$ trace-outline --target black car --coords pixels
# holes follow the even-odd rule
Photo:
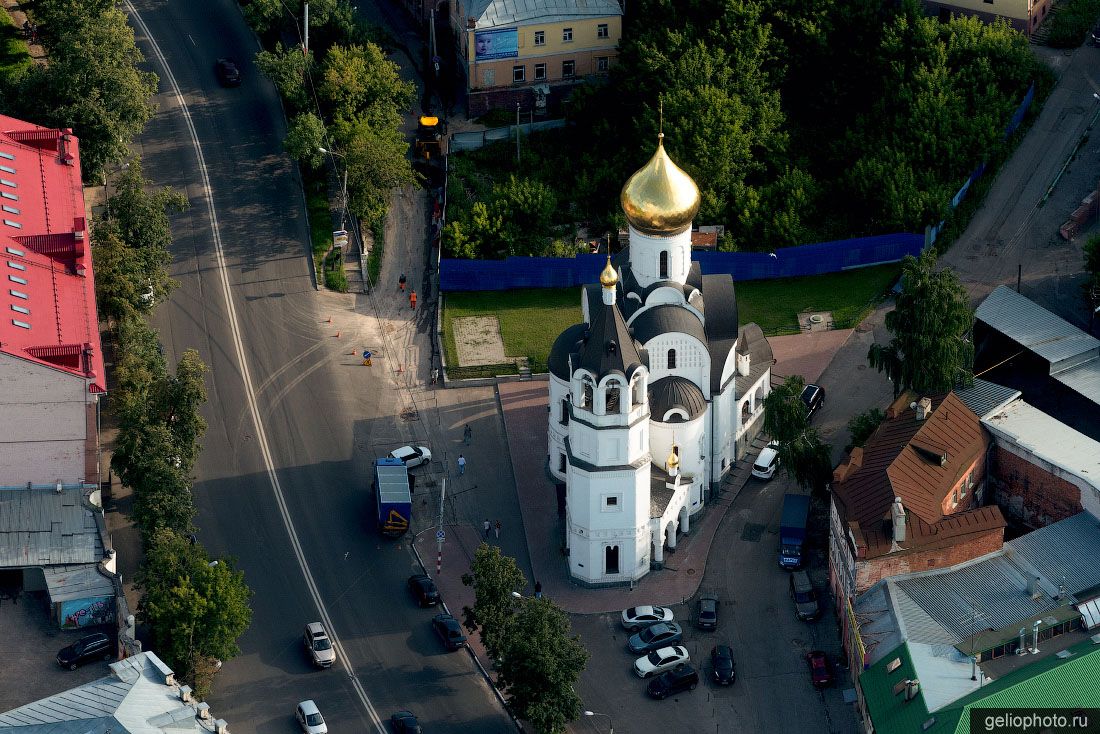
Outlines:
[[[458,650],[465,646],[467,639],[458,620],[449,614],[438,614],[433,618],[432,626],[436,633],[440,638],[447,650],[452,651]]]
[[[415,716],[410,711],[402,710],[395,713],[391,716],[391,725],[395,734],[422,734],[422,730]]]
[[[57,655],[56,660],[61,667],[75,670],[78,666],[93,660],[102,660],[109,661],[115,658],[115,652],[110,638],[106,634],[96,633],[84,637],[69,646],[62,649]]]
[[[731,648],[727,645],[718,645],[713,648],[711,653],[712,675],[713,681],[719,685],[730,685],[736,681],[736,670]]]
[[[825,391],[823,387],[815,384],[806,384],[800,398],[807,408],[807,420],[811,419],[815,412],[823,405],[825,397]]]
[[[696,627],[702,630],[715,630],[717,626],[718,600],[712,597],[704,597],[699,599],[698,604],[696,618]]]
[[[656,699],[663,699],[671,695],[687,690],[694,690],[699,683],[699,675],[691,665],[683,663],[670,670],[664,672],[652,680],[647,687],[647,694]]]
[[[241,85],[241,74],[239,68],[234,60],[227,58],[219,58],[216,63],[216,74],[219,82],[222,86],[229,87],[236,87]]]
[[[429,576],[422,574],[417,574],[408,578],[408,587],[416,600],[419,606],[424,607],[437,605],[440,601],[439,591],[436,586]]]

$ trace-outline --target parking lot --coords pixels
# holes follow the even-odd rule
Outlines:
[[[75,671],[63,670],[57,664],[55,658],[59,650],[91,632],[114,633],[110,625],[71,631],[61,631],[51,619],[45,592],[12,594],[9,590],[0,599],[0,660],[5,661],[0,667],[0,713],[109,675],[108,663],[100,661],[88,663]]]
[[[637,657],[625,649],[629,635],[621,626],[617,614],[573,616],[573,626],[592,655],[577,687],[586,708],[611,715],[616,731],[641,733],[652,731],[779,732],[802,731],[855,733],[858,723],[850,705],[843,702],[843,690],[850,687],[847,671],[835,667],[841,648],[828,591],[826,559],[821,548],[812,549],[809,571],[824,611],[820,619],[811,623],[798,620],[789,592],[789,574],[777,566],[778,526],[783,493],[796,490],[782,473],[769,482],[750,480],[735,500],[717,534],[698,597],[712,594],[720,600],[718,629],[702,632],[693,626],[694,600],[670,605],[684,629],[683,643],[701,678],[698,688],[656,701],[645,695],[646,683],[631,671]],[[710,681],[710,651],[718,643],[732,646],[738,675],[735,684],[724,688]],[[813,687],[805,654],[823,649],[834,663],[834,684],[821,691]],[[580,732],[607,732],[609,720],[602,717],[584,717],[574,729]],[[636,605],[674,601],[637,598]],[[669,566],[676,567],[675,555],[666,559]]]

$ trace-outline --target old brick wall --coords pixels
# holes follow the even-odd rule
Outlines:
[[[1039,466],[997,445],[992,453],[992,469],[994,500],[1006,516],[1031,527],[1042,527],[1079,513],[1082,509],[1080,489],[1070,481],[1054,475]]]
[[[956,543],[947,547],[921,551],[901,552],[867,560],[856,561],[856,594],[861,593],[882,579],[908,573],[948,567],[1000,550],[1003,544],[1003,530],[999,528],[958,538]]]

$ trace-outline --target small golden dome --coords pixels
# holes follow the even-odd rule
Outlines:
[[[616,286],[618,279],[616,270],[612,267],[610,255],[608,255],[606,266],[601,273],[599,278],[601,285],[607,288],[611,288]]]
[[[689,227],[700,206],[700,192],[692,178],[672,161],[663,147],[663,132],[658,137],[658,149],[648,163],[633,174],[623,187],[620,198],[622,207],[631,225],[642,234],[668,236],[680,233]]]
[[[673,446],[669,456],[666,461],[666,467],[670,473],[671,472],[679,467],[680,461],[677,452],[677,447]]]

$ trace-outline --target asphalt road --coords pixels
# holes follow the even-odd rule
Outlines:
[[[252,626],[240,641],[242,655],[225,663],[210,699],[212,711],[236,732],[294,732],[293,708],[298,701],[312,697],[336,731],[370,731],[394,710],[410,706],[433,732],[501,732],[515,730],[466,654],[443,654],[428,625],[432,611],[417,610],[404,591],[404,578],[417,567],[406,542],[382,542],[372,529],[368,491],[370,462],[380,447],[416,437],[390,415],[395,401],[371,371],[347,369],[348,339],[335,339],[326,318],[354,316],[356,297],[315,292],[310,274],[308,232],[300,181],[281,148],[285,127],[277,95],[249,61],[258,48],[233,1],[135,0],[133,22],[140,46],[162,80],[156,116],[137,145],[149,180],[185,191],[193,206],[173,219],[173,276],[181,285],[154,317],[170,360],[195,347],[208,365],[207,431],[196,471],[195,491],[201,540],[213,554],[235,557],[254,593]],[[321,618],[329,620],[343,651],[343,664],[321,673],[310,669],[299,641],[304,623]],[[233,55],[241,64],[245,83],[238,89],[220,89],[212,72],[215,58]],[[184,115],[173,79],[190,115]],[[198,139],[202,162],[191,139]]]

